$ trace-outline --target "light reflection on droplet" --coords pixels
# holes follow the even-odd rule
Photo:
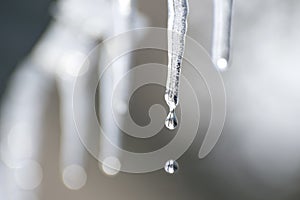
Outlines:
[[[164,168],[166,172],[170,174],[174,174],[179,168],[179,166],[177,162],[173,160],[168,160],[170,161],[167,161]]]
[[[165,121],[165,125],[168,129],[173,130],[177,127],[178,123],[177,117],[176,116],[175,111],[174,109],[170,111]]]
[[[78,190],[82,188],[86,183],[87,179],[87,175],[85,170],[82,166],[76,165],[70,165],[66,167],[65,167],[63,171],[63,181],[65,185],[65,186],[72,190]]]

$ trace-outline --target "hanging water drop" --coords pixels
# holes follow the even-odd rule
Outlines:
[[[174,108],[173,110],[170,111],[165,121],[165,125],[168,129],[173,130],[177,127],[178,122],[175,112]]]
[[[174,174],[179,168],[179,166],[177,162],[173,160],[168,160],[170,161],[167,161],[164,168],[166,172],[170,174]]]
[[[184,51],[185,44],[185,40],[187,28],[188,4],[188,0],[168,0],[168,74],[167,79],[165,96],[165,100],[169,107],[170,112],[165,122],[166,127],[172,130],[175,129],[178,123],[175,113],[175,108],[177,107],[178,103],[179,88],[181,68]]]

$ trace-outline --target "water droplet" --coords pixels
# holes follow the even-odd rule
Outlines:
[[[166,172],[170,174],[174,174],[179,168],[179,166],[177,162],[173,160],[170,160],[166,162],[165,167],[164,167]]]
[[[170,111],[165,121],[165,125],[168,129],[173,130],[177,127],[178,123],[177,117],[176,116],[175,111],[174,109]]]

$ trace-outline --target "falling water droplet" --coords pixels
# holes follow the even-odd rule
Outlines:
[[[168,160],[170,161],[167,161],[164,168],[166,172],[170,174],[174,174],[179,168],[179,166],[177,162],[173,160]]]
[[[175,112],[174,108],[173,110],[170,111],[165,121],[165,125],[168,129],[173,130],[177,127],[178,122]]]

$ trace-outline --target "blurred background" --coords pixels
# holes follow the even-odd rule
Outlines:
[[[192,199],[215,200],[220,199],[267,200],[298,200],[300,196],[300,127],[298,120],[300,116],[300,73],[298,57],[300,50],[300,2],[295,0],[282,1],[272,0],[235,1],[232,32],[232,59],[230,69],[222,73],[227,95],[227,116],[223,132],[219,141],[211,153],[203,160],[198,159],[198,151],[209,123],[210,115],[209,95],[204,84],[200,79],[196,87],[201,94],[201,125],[194,143],[178,161],[181,169],[174,175],[167,174],[163,169],[154,172],[142,174],[132,174],[110,169],[98,163],[96,159],[89,154],[78,139],[72,117],[72,85],[79,72],[78,63],[82,66],[89,65],[96,73],[100,58],[90,58],[88,64],[83,61],[89,52],[100,42],[114,35],[134,28],[151,27],[167,27],[167,1],[157,0],[138,0],[130,6],[127,0],[121,0],[116,4],[111,0],[62,0],[58,1],[40,0],[29,0],[25,2],[13,0],[2,2],[0,8],[0,38],[1,42],[0,69],[1,114],[0,123],[0,149],[1,153],[0,170],[0,199],[16,200],[85,199],[89,200],[102,199]],[[211,47],[213,20],[213,0],[190,0],[190,9],[188,35],[197,41],[209,52]],[[163,99],[164,87],[156,85],[145,85],[137,90],[131,98],[129,109],[133,119],[140,127],[149,124],[148,110],[151,105],[158,103],[167,108]],[[164,128],[156,137],[145,141],[112,134],[112,140],[127,149],[137,152],[143,152],[161,147],[174,137]],[[133,52],[119,61],[126,67],[119,76],[114,70],[118,64],[112,70],[115,79],[130,68],[146,63],[156,63],[167,64],[167,52],[151,50]],[[95,97],[99,120],[111,132],[117,132],[114,126],[110,126],[111,117],[105,115],[105,107],[100,103],[106,101],[101,91]],[[82,100],[82,126],[89,132],[89,115],[92,111],[87,108],[84,97]],[[83,96],[93,93],[89,80],[95,78],[92,69],[79,93]],[[102,88],[112,88],[110,81],[104,81]],[[100,151],[109,152],[100,142]],[[113,158],[109,161],[118,165],[118,160]],[[130,45],[130,41],[124,41],[124,45]]]

